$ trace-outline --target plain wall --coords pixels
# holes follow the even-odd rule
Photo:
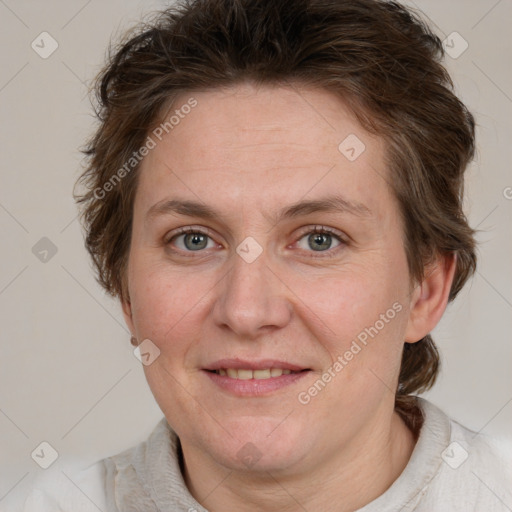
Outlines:
[[[33,477],[43,470],[31,459],[31,452],[43,441],[49,442],[60,454],[57,465],[67,460],[81,460],[84,465],[143,441],[162,415],[148,387],[140,363],[134,356],[119,304],[105,295],[94,279],[72,196],[73,185],[81,170],[80,149],[95,125],[86,87],[101,66],[111,36],[131,26],[145,13],[164,6],[164,2],[135,0],[77,1],[50,0],[45,2],[8,0],[0,3],[0,29],[2,65],[0,71],[1,160],[0,225],[2,234],[0,276],[1,344],[0,373],[0,493],[0,509],[14,494],[23,495]],[[420,0],[406,4],[423,10],[442,39],[456,30],[469,45],[459,58],[446,57],[458,93],[476,117],[478,152],[467,173],[466,211],[471,225],[480,229],[478,273],[449,308],[433,334],[442,356],[443,369],[436,386],[424,395],[460,422],[476,431],[498,435],[509,433],[512,416],[511,356],[512,300],[512,174],[509,167],[512,160],[512,43],[509,26],[512,13],[511,1]],[[30,45],[43,30],[48,32],[60,45],[51,56],[43,60]],[[58,252],[43,263],[32,250],[46,236]],[[454,51],[460,49],[461,40],[454,40]]]

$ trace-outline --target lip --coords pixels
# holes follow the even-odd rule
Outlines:
[[[213,371],[228,368],[239,369],[260,370],[274,368],[287,369],[291,371],[299,372],[303,370],[308,370],[309,368],[288,362],[272,359],[267,359],[255,361],[244,360],[237,358],[227,358],[216,361],[202,369],[209,371]]]
[[[202,373],[206,376],[218,387],[236,396],[241,396],[245,397],[254,396],[267,396],[295,383],[311,373],[311,369],[302,367],[298,365],[288,362],[270,359],[255,361],[237,359],[223,359],[215,362],[202,370]],[[232,378],[215,373],[215,370],[224,369],[228,368],[239,369],[259,370],[273,368],[287,369],[294,372],[299,372],[265,379],[253,379],[245,380]]]
[[[210,371],[202,370],[203,373],[217,386],[226,391],[237,396],[241,396],[245,397],[252,396],[261,396],[268,395],[295,383],[311,373],[309,370],[276,377],[271,377],[267,379],[257,379],[243,380],[231,378],[226,376],[222,376]]]

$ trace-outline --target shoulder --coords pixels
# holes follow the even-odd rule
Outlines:
[[[118,494],[130,496],[143,494],[143,485],[135,468],[144,468],[148,458],[155,458],[168,450],[163,443],[169,431],[164,417],[156,426],[151,434],[146,440],[119,453],[107,457],[87,466],[81,466],[77,463],[67,464],[66,468],[47,469],[33,480],[29,493],[22,505],[18,505],[12,512],[86,512],[111,511],[118,510],[117,501]],[[152,447],[152,451],[148,454],[148,444]]]
[[[47,470],[42,474],[35,478],[30,492],[24,502],[21,512],[98,512],[98,510],[106,510],[105,497],[105,466],[101,460],[89,466],[82,468],[76,466],[64,469]]]
[[[447,417],[441,409],[423,399],[422,408],[426,415],[436,419],[444,416],[449,426],[449,435],[438,455],[439,459],[438,468],[425,492],[422,505],[427,507],[443,503],[446,510],[509,510],[512,505],[512,495],[510,491],[510,483],[512,479],[512,439],[500,438],[473,431],[453,419]]]

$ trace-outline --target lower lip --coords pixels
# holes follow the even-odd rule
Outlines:
[[[202,370],[217,386],[238,396],[257,396],[269,394],[292,384],[302,379],[306,376],[310,374],[309,370],[296,373],[291,373],[287,375],[282,375],[278,377],[273,377],[266,379],[252,379],[244,380],[231,378],[227,376],[222,376],[214,372]]]

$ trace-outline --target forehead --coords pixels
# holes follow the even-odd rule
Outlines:
[[[176,98],[155,135],[155,130],[149,134],[157,144],[142,161],[137,201],[146,211],[157,202],[175,195],[206,203],[219,202],[229,204],[235,201],[261,208],[265,202],[271,207],[295,203],[300,199],[339,193],[354,203],[368,204],[375,203],[389,195],[382,140],[364,130],[346,105],[338,97],[326,90],[294,87],[256,86],[245,84],[225,89],[219,89],[183,94]]]

